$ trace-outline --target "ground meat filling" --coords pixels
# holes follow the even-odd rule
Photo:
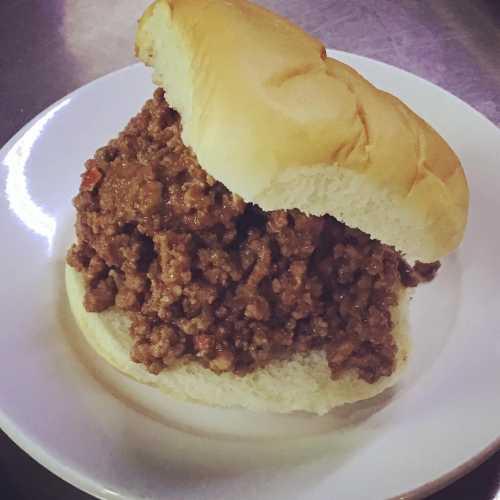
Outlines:
[[[266,212],[234,195],[203,171],[190,149],[184,146],[180,137],[181,124],[178,114],[167,105],[162,90],[157,90],[138,115],[132,119],[123,132],[86,163],[79,194],[75,197],[77,242],[68,253],[67,262],[82,273],[86,282],[85,307],[89,312],[99,312],[114,306],[126,312],[132,321],[130,332],[134,342],[130,357],[154,373],[186,361],[196,361],[218,373],[228,371],[243,375],[278,359],[320,348],[325,351],[333,378],[352,368],[368,383],[393,373],[397,348],[391,334],[392,324],[390,308],[396,305],[401,287],[413,286],[433,278],[440,263],[409,266],[395,250],[369,238],[365,233],[349,228],[330,216],[307,216],[297,210]]]

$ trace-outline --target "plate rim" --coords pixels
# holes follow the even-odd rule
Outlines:
[[[40,465],[64,481],[88,494],[100,499],[115,499],[117,494],[89,476],[71,467],[64,464],[64,460],[49,452],[39,443],[27,437],[21,429],[0,408],[0,428],[11,440]],[[413,500],[432,494],[464,476],[480,465],[500,450],[500,435],[473,456],[447,472],[417,487],[397,495],[391,500]],[[337,50],[328,48],[326,54],[330,56],[358,60],[365,63],[382,66],[387,71],[394,71],[401,72],[418,81],[419,85],[426,85],[452,98],[455,104],[465,108],[483,122],[485,126],[492,127],[496,133],[500,132],[499,127],[482,113],[456,95],[433,82],[400,67],[366,56],[350,52]],[[144,64],[136,62],[105,74],[71,91],[38,113],[16,132],[0,149],[0,158],[4,158],[6,152],[41,118],[62,102],[76,94],[88,90],[102,81],[133,70]],[[138,499],[138,496],[127,496],[132,500]]]

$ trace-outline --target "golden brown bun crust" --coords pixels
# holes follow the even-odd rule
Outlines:
[[[144,366],[130,361],[130,351],[132,340],[128,331],[129,323],[125,314],[116,310],[110,310],[100,313],[88,313],[83,306],[84,284],[81,274],[66,265],[66,288],[72,312],[84,336],[93,349],[111,365],[139,382],[154,386],[176,399],[221,407],[243,407],[251,410],[284,413],[301,410],[322,415],[336,406],[373,397],[397,382],[407,361],[409,347],[405,315],[407,303],[406,295],[401,297],[399,309],[393,311],[394,328],[393,333],[398,349],[396,360],[396,369],[390,377],[383,377],[373,384],[365,382],[352,373],[347,373],[337,380],[331,381],[330,372],[324,353],[318,351],[307,355],[297,355],[288,361],[274,361],[269,366],[242,377],[229,373],[218,375],[197,363],[193,362],[153,375],[146,370]]]
[[[460,162],[446,142],[426,123],[395,97],[377,89],[350,67],[327,57],[322,43],[286,20],[244,0],[157,0],[146,12],[139,23],[136,44],[137,55],[154,69],[154,81],[165,88],[169,102],[182,116],[184,142],[192,148],[203,168],[248,202],[255,202],[265,210],[297,208],[306,213],[318,215],[331,214],[352,227],[357,227],[385,243],[393,245],[412,259],[432,261],[452,251],[462,240],[468,209],[468,188]]]

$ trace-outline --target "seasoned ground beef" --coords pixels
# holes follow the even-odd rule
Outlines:
[[[130,357],[154,373],[185,361],[196,361],[216,372],[231,371],[241,376],[274,360],[317,349],[325,350],[333,379],[347,369],[355,369],[362,379],[371,382],[393,373],[397,348],[392,337],[391,307],[396,305],[400,288],[432,279],[440,264],[409,266],[395,250],[372,239],[361,231],[349,228],[330,216],[307,216],[297,210],[265,212],[233,194],[203,171],[192,152],[181,141],[179,115],[166,104],[162,90],[158,90],[120,135],[87,161],[79,193],[75,198],[77,243],[69,250],[67,262],[83,274],[86,283],[85,306],[89,312],[98,312],[114,306],[126,312],[132,321],[130,332],[134,342]]]

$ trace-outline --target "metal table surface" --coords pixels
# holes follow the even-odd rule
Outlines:
[[[260,0],[263,4],[289,17],[322,40],[326,46],[368,56],[398,66],[440,85],[470,104],[500,126],[500,1],[491,0]],[[0,146],[4,144],[17,130],[44,108],[74,89],[104,74],[133,62],[133,39],[136,20],[149,0],[0,0]],[[3,480],[0,497],[5,498],[34,499],[83,499],[89,497],[51,474],[32,460],[4,435],[0,433],[0,475]],[[491,500],[500,497],[500,451],[493,457],[463,478],[433,496],[433,500]]]

